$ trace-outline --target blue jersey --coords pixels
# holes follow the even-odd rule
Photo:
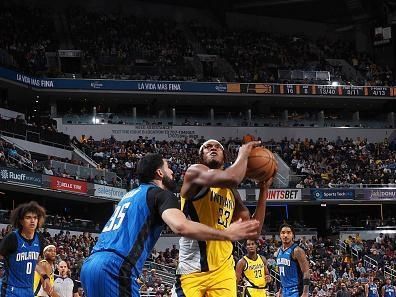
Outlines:
[[[396,295],[395,286],[391,285],[385,285],[384,288],[384,297],[396,297]]]
[[[377,297],[379,296],[378,292],[378,288],[376,284],[374,283],[368,283],[368,297]]]
[[[33,280],[35,268],[41,251],[42,249],[40,240],[38,235],[36,232],[32,240],[28,240],[22,237],[19,231],[14,231],[8,235],[3,240],[0,251],[0,254],[4,256],[5,260],[5,274],[3,279],[2,296],[14,296],[8,293],[6,295],[5,292],[23,292],[24,289],[33,295]],[[26,296],[26,294],[19,293],[16,295]]]
[[[111,251],[124,258],[135,268],[135,276],[138,277],[146,259],[157,241],[165,224],[159,224],[153,225],[150,210],[147,201],[147,191],[155,185],[144,184],[126,194],[117,206],[112,216],[103,229],[96,244],[93,249],[93,253],[101,251]]]
[[[159,237],[161,232],[165,225],[162,219],[162,213],[166,210],[172,208],[179,209],[177,198],[170,192],[151,184],[143,184],[136,189],[126,194],[117,206],[112,216],[103,229],[91,254],[84,263],[81,270],[81,282],[88,297],[114,297],[139,296],[139,286],[137,282],[137,278],[143,268],[144,263]]]
[[[298,287],[302,292],[302,272],[300,267],[297,261],[292,258],[292,253],[293,255],[294,249],[299,245],[294,244],[285,250],[279,248],[276,260],[280,277],[281,283],[281,288],[287,288]]]

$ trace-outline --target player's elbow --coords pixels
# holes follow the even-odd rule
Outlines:
[[[186,230],[186,225],[187,219],[186,222],[180,221],[175,222],[172,226],[170,226],[173,232],[177,235],[183,236],[186,235],[187,231]]]

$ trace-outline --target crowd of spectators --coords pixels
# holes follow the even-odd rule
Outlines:
[[[374,240],[362,240],[359,234],[347,238],[342,246],[328,238],[316,238],[314,235],[310,240],[304,236],[296,242],[304,249],[308,257],[310,265],[311,281],[311,288],[312,296],[325,297],[339,296],[337,293],[345,287],[350,296],[365,297],[365,286],[368,282],[371,276],[380,288],[385,282],[384,266],[395,270],[396,260],[396,241],[388,236],[381,234]],[[280,243],[273,236],[271,239],[261,240],[260,250],[259,253],[265,256],[268,262],[269,268],[276,270],[276,262],[273,255]],[[359,250],[358,257],[352,256],[351,249]],[[368,256],[375,262],[364,261]],[[277,289],[277,283],[272,289]]]
[[[84,56],[83,77],[116,78],[131,79],[182,80],[192,80],[196,77],[194,71],[185,58],[192,57],[193,51],[177,24],[170,20],[145,19],[121,14],[104,14],[84,11],[81,7],[68,9],[67,16],[74,47],[83,50]]]
[[[278,70],[321,71],[330,71],[331,80],[346,84],[365,85],[393,85],[394,81],[391,67],[376,64],[372,56],[366,53],[357,53],[353,42],[333,41],[323,38],[315,40],[303,35],[284,35],[248,30],[207,27],[197,21],[189,23],[177,23],[171,20],[137,17],[125,14],[88,11],[82,7],[72,6],[59,14],[63,16],[63,26],[56,26],[55,19],[59,18],[54,12],[44,8],[36,8],[27,6],[2,3],[0,7],[0,49],[5,50],[15,61],[14,66],[29,73],[44,74],[48,69],[46,52],[59,50],[59,35],[64,37],[63,43],[81,51],[82,57],[81,71],[76,71],[75,75],[91,78],[102,78],[152,80],[193,80],[222,81],[226,79],[223,72],[215,70],[218,56],[228,61],[235,73],[234,79],[227,76],[228,80],[240,82],[262,82],[307,83],[328,84],[330,79],[305,76],[300,79],[292,78],[286,79],[279,75]],[[356,71],[356,77],[346,79],[340,66],[329,64],[326,59],[345,59]],[[213,58],[200,59],[193,48],[199,48]],[[202,67],[193,64],[194,59],[196,64],[201,61]],[[205,72],[202,78],[200,68]],[[62,27],[65,32],[58,32]],[[29,23],[29,28],[24,24]]]
[[[53,51],[58,49],[58,44],[51,13],[43,7],[39,8],[23,4],[24,3],[17,4],[13,2],[2,1],[0,4],[0,49],[6,50],[14,59],[12,66],[16,67],[27,73],[43,73],[46,69],[47,63],[45,53],[48,51]]]
[[[298,176],[300,180],[294,185],[289,186],[299,188],[354,187],[359,187],[368,184],[390,187],[396,185],[396,142],[385,139],[381,142],[372,143],[362,138],[347,138],[330,141],[325,138],[311,139],[286,139],[277,142],[272,140],[267,141],[260,138],[264,145],[277,154],[288,164],[292,171],[292,175]],[[55,169],[41,163],[34,167],[46,174],[70,178],[86,180],[93,183],[116,186],[126,186],[130,189],[139,185],[135,171],[137,163],[142,156],[148,153],[159,153],[168,159],[176,181],[181,184],[186,170],[192,164],[199,162],[198,150],[200,145],[204,142],[204,138],[175,141],[159,141],[154,138],[139,136],[137,140],[121,142],[112,137],[108,139],[95,140],[91,137],[82,136],[80,140],[73,139],[87,155],[97,162],[99,170],[114,172],[118,176],[122,178],[122,182],[115,178],[107,180],[100,174],[84,178],[76,176],[64,169]],[[0,147],[0,158],[2,166],[12,166],[23,167],[20,161],[16,163],[10,157],[15,150],[12,145],[2,141]],[[230,163],[235,158],[242,140],[238,138],[225,140],[227,139],[219,139],[225,147]],[[77,165],[84,166],[82,161],[59,159],[61,161]],[[38,164],[37,160],[27,160],[34,164]],[[247,181],[244,185],[253,186],[255,185]],[[57,160],[56,156],[49,159]]]

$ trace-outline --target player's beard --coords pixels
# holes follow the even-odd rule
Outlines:
[[[173,192],[176,188],[176,181],[167,175],[165,175],[162,180],[163,185],[168,189],[168,190]]]

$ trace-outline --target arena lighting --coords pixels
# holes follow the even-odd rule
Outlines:
[[[335,81],[334,81],[330,84],[333,86],[338,86],[339,84],[339,82]]]
[[[322,207],[326,207],[328,205],[325,203],[321,203],[320,206]]]
[[[99,124],[100,123],[100,119],[95,117],[92,118],[92,123],[95,124]]]

